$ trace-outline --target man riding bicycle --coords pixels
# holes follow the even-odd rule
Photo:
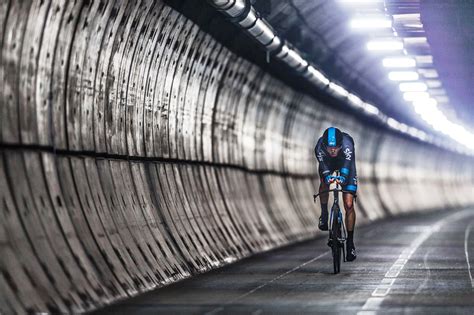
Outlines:
[[[351,136],[346,133],[341,132],[338,128],[332,127],[326,129],[323,135],[318,141],[315,148],[315,154],[319,164],[319,175],[321,180],[319,190],[320,193],[328,190],[331,183],[337,180],[341,185],[344,191],[343,195],[346,223],[348,233],[347,242],[347,250],[346,261],[353,261],[357,257],[353,240],[354,229],[356,217],[354,206],[354,199],[357,189],[357,175],[355,161],[354,141]],[[327,192],[320,195],[321,211],[321,215],[319,219],[319,229],[323,231],[328,231],[328,201],[329,195]],[[341,176],[337,179],[331,174],[338,169]]]

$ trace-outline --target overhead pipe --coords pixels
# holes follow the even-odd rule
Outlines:
[[[389,128],[422,141],[437,145],[446,149],[450,149],[447,143],[441,143],[434,136],[425,134],[424,132],[413,127],[407,128],[402,128],[394,127],[394,124],[388,124],[390,117],[379,111],[377,107],[362,100],[356,95],[347,91],[337,83],[333,82],[302,56],[296,49],[292,48],[290,43],[279,38],[269,23],[261,17],[251,4],[249,0],[208,0],[208,2],[225,15],[233,23],[238,26],[249,36],[262,45],[267,54],[287,65],[323,91],[344,102],[353,108],[374,119],[385,125]]]
[[[336,93],[330,88],[330,83],[334,85],[328,78],[313,65],[303,58],[300,52],[295,49],[286,41],[280,39],[276,34],[270,24],[261,17],[248,0],[208,0],[217,10],[222,12],[232,22],[237,25],[248,35],[255,40],[260,43],[267,52],[272,54],[274,58],[284,63],[297,72],[302,75],[319,88],[337,98],[347,102],[347,95]],[[361,109],[359,106],[354,106],[351,101],[347,103],[353,107]],[[383,116],[378,118],[383,121]]]
[[[260,17],[257,11],[251,5],[249,1],[241,0],[210,0],[209,2],[219,11],[225,14],[233,23],[238,25],[251,37],[264,46],[265,50],[270,53],[276,51],[282,45],[282,41],[278,38],[269,23]]]

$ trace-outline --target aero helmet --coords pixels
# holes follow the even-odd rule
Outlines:
[[[327,147],[338,147],[342,146],[342,137],[343,139],[342,133],[339,129],[334,127],[330,127],[324,131],[323,138],[323,144]]]

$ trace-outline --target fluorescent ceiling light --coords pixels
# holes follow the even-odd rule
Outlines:
[[[440,88],[442,85],[441,81],[437,80],[426,80],[426,85],[430,88]]]
[[[426,99],[428,100],[418,101],[413,103],[415,110],[421,117],[424,120],[429,124],[436,130],[439,131],[448,136],[457,142],[473,150],[474,150],[474,134],[461,125],[454,123],[447,118],[442,111],[438,108],[435,99]]]
[[[418,64],[421,64],[428,65],[428,66],[433,64],[433,57],[430,55],[419,55],[415,56],[415,58]]]
[[[399,50],[403,50],[404,48],[403,42],[402,42],[398,40],[374,40],[367,43],[367,49],[373,51],[388,51]]]
[[[387,28],[391,28],[392,26],[392,22],[390,19],[381,17],[377,18],[371,17],[367,17],[369,18],[356,18],[352,20],[351,20],[350,24],[351,28],[358,29],[368,29]]]
[[[389,68],[405,68],[416,67],[416,62],[413,58],[405,57],[388,57],[383,59],[383,66]]]
[[[403,95],[404,99],[407,101],[414,101],[422,99],[426,99],[430,97],[430,94],[426,92],[405,92]]]
[[[350,93],[348,96],[348,100],[355,106],[359,107],[363,107],[363,103],[364,103],[359,97],[355,95]]]
[[[427,98],[429,99],[424,99],[418,100],[413,102],[413,106],[415,107],[432,108],[437,106],[437,102],[436,100],[432,98]]]
[[[446,95],[446,91],[443,89],[431,89],[430,92],[433,96],[444,96]]]
[[[405,37],[404,40],[407,45],[428,45],[426,37]]]
[[[413,127],[409,127],[408,132],[411,136],[424,140],[426,139],[426,137],[425,133],[418,129]]]
[[[379,112],[378,108],[373,105],[372,105],[368,103],[364,103],[363,106],[364,106],[364,110],[367,112],[371,114],[378,115],[379,113]]]
[[[438,74],[436,70],[434,69],[419,69],[420,74],[424,76],[425,78],[430,79],[434,79],[438,78]]]
[[[387,124],[391,127],[398,130],[399,128],[400,123],[396,120],[390,117],[387,120]]]
[[[399,84],[399,88],[401,92],[422,92],[427,90],[428,88],[426,84],[421,82],[404,82]]]
[[[390,80],[395,81],[414,81],[419,79],[419,76],[417,72],[411,71],[391,71],[393,72],[389,72],[388,76]]]
[[[401,129],[399,130],[405,133],[407,133],[409,129],[409,126],[403,123],[400,123],[399,129]]]
[[[419,130],[418,133],[418,138],[422,140],[426,140],[424,141],[428,140],[428,137],[426,133],[422,131]]]

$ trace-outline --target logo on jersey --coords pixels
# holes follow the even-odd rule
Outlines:
[[[324,158],[324,154],[322,152],[318,152],[317,157],[318,161],[322,162]]]
[[[345,155],[345,159],[350,161],[352,156],[352,151],[348,148],[346,148],[343,152]]]

